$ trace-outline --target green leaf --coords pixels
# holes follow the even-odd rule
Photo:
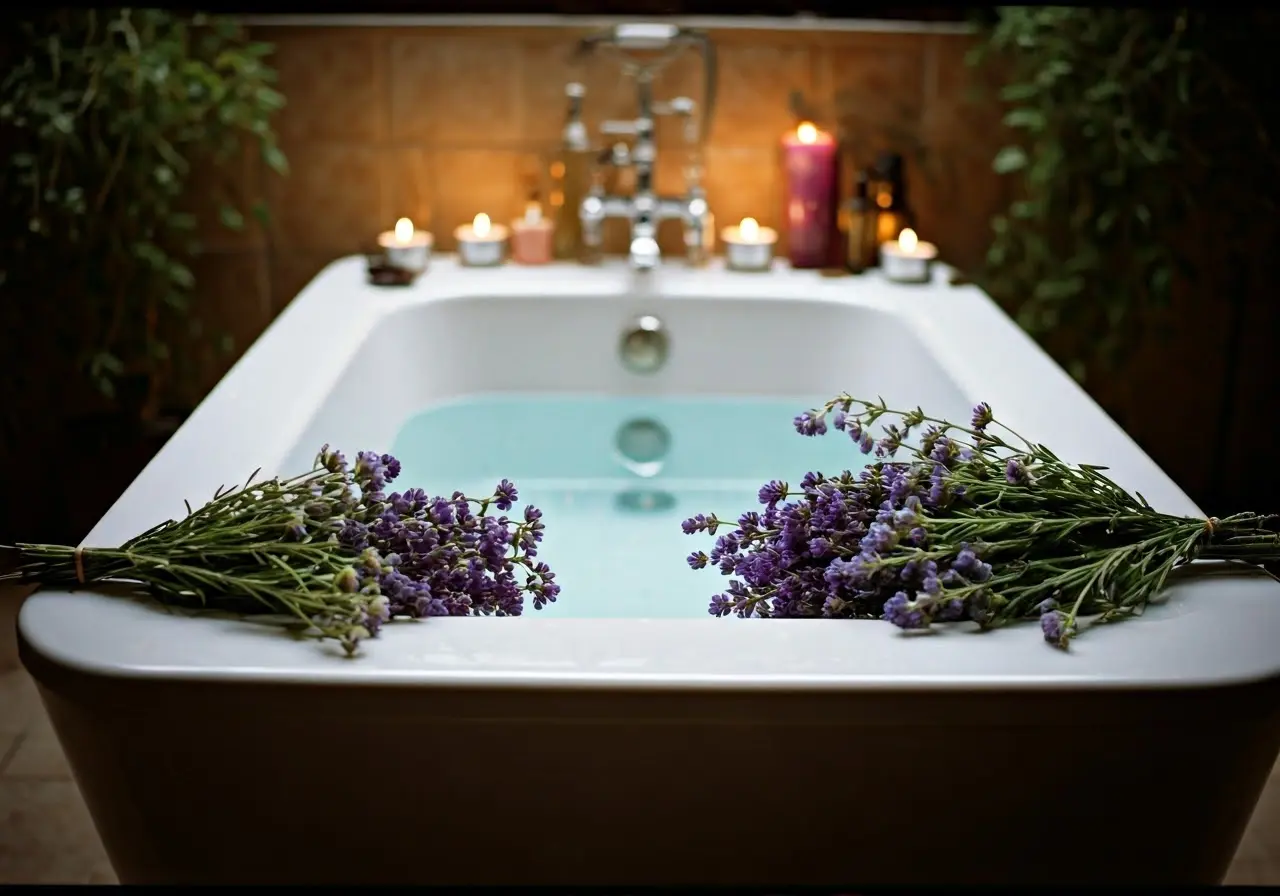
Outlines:
[[[1095,228],[1099,234],[1106,234],[1113,227],[1118,214],[1114,208],[1109,208],[1102,212],[1097,218],[1095,222]]]
[[[287,175],[289,171],[288,163],[284,154],[278,147],[273,144],[268,144],[263,147],[262,154],[264,160],[268,167],[279,174],[283,175]]]
[[[1078,294],[1083,290],[1084,284],[1083,278],[1078,276],[1073,276],[1061,279],[1044,279],[1035,288],[1033,294],[1036,299],[1048,301],[1058,301],[1069,298]]]
[[[193,287],[195,283],[195,279],[191,270],[184,265],[175,261],[171,261],[168,267],[169,276],[174,285],[184,289],[189,289]]]
[[[1023,200],[1013,202],[1010,208],[1010,214],[1015,218],[1024,220],[1032,218],[1036,216],[1040,209],[1040,204],[1035,202]]]
[[[235,347],[234,339],[230,333],[223,333],[219,335],[217,342],[218,351],[224,354],[229,354],[233,352]]]
[[[1000,150],[993,161],[992,168],[997,174],[1005,174],[1014,172],[1025,168],[1028,162],[1027,154],[1020,146],[1009,146]]]
[[[264,200],[259,199],[254,201],[251,205],[251,213],[260,224],[267,225],[270,220],[270,215],[268,207]]]
[[[232,206],[224,204],[219,207],[219,217],[222,225],[231,230],[239,232],[243,230],[245,223],[243,215],[240,211]]]
[[[1030,99],[1038,96],[1041,92],[1041,87],[1033,83],[1024,83],[1020,84],[1013,84],[1004,86],[999,93],[1002,100],[1013,102]]]
[[[1020,128],[1036,133],[1043,131],[1047,122],[1045,114],[1041,109],[1027,107],[1013,109],[1003,117],[1003,122],[1007,127]]]

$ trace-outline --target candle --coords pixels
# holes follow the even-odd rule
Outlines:
[[[937,248],[931,243],[919,241],[914,230],[908,228],[903,230],[896,240],[888,241],[881,246],[881,264],[886,277],[891,281],[903,283],[922,283],[929,282],[931,278],[930,265],[937,255]]]
[[[536,200],[532,200],[527,204],[524,217],[516,220],[512,223],[511,246],[513,259],[516,263],[526,265],[537,265],[549,263],[552,259],[554,226],[543,217],[540,205]]]
[[[378,238],[378,245],[383,251],[387,266],[420,274],[427,267],[433,242],[432,234],[417,229],[409,218],[399,218],[393,230],[381,233]]]
[[[771,228],[761,227],[755,219],[750,217],[742,219],[739,225],[725,227],[720,236],[726,247],[726,262],[729,269],[737,271],[764,271],[769,269],[772,262],[774,246],[777,241],[777,232]]]
[[[792,266],[796,268],[819,268],[827,265],[831,251],[831,238],[835,228],[836,141],[831,135],[820,130],[810,122],[805,122],[784,137],[784,156],[788,253]]]
[[[500,224],[492,224],[487,214],[478,213],[471,224],[461,225],[453,232],[457,240],[460,260],[465,266],[493,266],[502,263],[509,228]]]

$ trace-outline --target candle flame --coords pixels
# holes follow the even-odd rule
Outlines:
[[[798,125],[797,130],[797,137],[800,143],[808,145],[816,143],[818,138],[818,130],[814,124],[806,121]]]
[[[474,232],[477,237],[483,237],[487,236],[491,228],[491,222],[489,216],[484,213],[478,213],[473,220],[473,228]]]
[[[900,248],[905,252],[912,253],[917,249],[918,243],[918,237],[914,230],[910,228],[906,228],[900,234],[898,240]]]
[[[396,223],[394,227],[394,232],[395,238],[398,242],[405,243],[410,242],[413,238],[415,231],[413,222],[408,218],[400,218]]]
[[[757,240],[759,235],[759,225],[755,218],[748,217],[741,220],[739,228],[740,235],[743,240],[750,242]]]

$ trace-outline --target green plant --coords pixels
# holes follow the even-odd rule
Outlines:
[[[0,126],[11,150],[0,162],[0,194],[7,205],[0,277],[13,300],[5,302],[8,327],[29,341],[49,337],[61,357],[72,359],[104,396],[112,397],[123,378],[143,381],[142,414],[155,414],[166,378],[183,375],[195,353],[180,349],[188,337],[207,337],[192,310],[194,278],[190,262],[201,251],[186,191],[194,166],[209,164],[216,170],[253,146],[272,169],[282,173],[288,168],[271,126],[272,115],[285,104],[267,59],[272,46],[249,41],[235,20],[154,9],[122,8],[23,13],[8,27],[7,73],[0,84]],[[265,217],[263,206],[224,188],[220,224],[240,230],[249,211]]]
[[[996,62],[1007,71],[1005,124],[1020,134],[1021,140],[1000,150],[993,163],[995,171],[1018,179],[1021,196],[996,220],[983,283],[993,295],[1016,306],[1019,322],[1034,335],[1045,337],[1078,379],[1096,362],[1110,365],[1124,357],[1169,301],[1178,278],[1194,278],[1206,256],[1227,254],[1251,220],[1274,213],[1272,185],[1278,168],[1271,142],[1273,103],[1254,92],[1267,83],[1271,11],[1219,12],[1182,8],[999,7],[972,62]],[[1238,295],[1205,299],[1238,302]]]

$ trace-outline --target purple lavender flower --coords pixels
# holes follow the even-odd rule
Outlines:
[[[515,485],[506,479],[503,479],[495,489],[494,496],[494,503],[497,508],[504,511],[511,509],[511,508],[518,498],[518,493]]]
[[[1028,485],[1030,482],[1030,475],[1023,461],[1017,457],[1010,457],[1006,463],[1005,474],[1006,481],[1012,485]]]
[[[806,436],[814,436],[823,435],[828,431],[824,415],[810,411],[805,411],[795,417],[793,423],[797,432]]]
[[[786,498],[788,487],[787,483],[776,480],[773,480],[761,487],[758,493],[758,499],[760,504],[765,505],[775,505]]]
[[[1046,641],[1058,645],[1065,643],[1067,632],[1067,617],[1059,610],[1050,610],[1040,617],[1041,628]]]
[[[976,431],[981,432],[994,420],[993,415],[990,405],[985,402],[981,402],[973,408],[971,423],[971,428]]]

